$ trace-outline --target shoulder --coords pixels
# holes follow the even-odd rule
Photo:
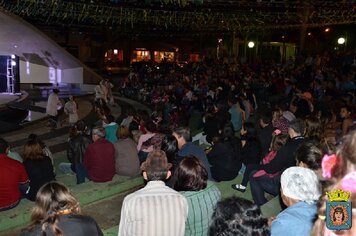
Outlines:
[[[3,166],[11,167],[17,169],[22,169],[24,168],[24,164],[7,156],[3,155],[4,156],[0,158],[1,164]]]

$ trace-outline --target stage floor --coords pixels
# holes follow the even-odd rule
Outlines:
[[[32,107],[21,103],[21,101],[28,97],[28,93],[25,91],[21,91],[21,94],[12,94],[0,93],[0,108],[2,112],[2,116],[0,116],[0,121],[5,122],[11,123],[12,120],[16,120],[15,124],[30,122],[38,120],[46,117],[45,109],[46,107],[46,101],[35,102]],[[27,113],[26,117],[23,117],[23,112],[26,111]],[[23,119],[21,123],[18,119],[22,116]],[[43,111],[38,111],[38,108],[43,108]],[[32,109],[33,106],[37,109]],[[1,133],[1,128],[0,131]]]
[[[2,106],[14,101],[19,100],[17,99],[21,99],[22,95],[16,95],[10,94],[0,93],[0,106]]]

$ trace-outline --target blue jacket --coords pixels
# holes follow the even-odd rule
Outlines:
[[[272,222],[271,229],[271,236],[309,236],[317,213],[317,208],[316,204],[308,204],[305,202],[299,202],[295,204],[285,209],[285,210],[278,214],[277,218]]]
[[[178,152],[178,156],[181,157],[194,156],[201,160],[205,167],[208,173],[208,179],[211,180],[212,180],[211,172],[210,169],[210,165],[207,158],[205,153],[203,149],[198,146],[197,146],[191,142],[187,142],[189,143],[184,144],[180,150]]]

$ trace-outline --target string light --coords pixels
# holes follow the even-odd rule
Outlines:
[[[147,26],[176,32],[183,31],[213,32],[242,31],[298,28],[304,26],[309,28],[314,27],[321,27],[340,24],[352,24],[356,22],[356,9],[346,2],[316,1],[307,6],[289,3],[262,1],[258,3],[255,1],[231,1],[223,3],[219,3],[212,0],[204,1],[200,0],[197,6],[193,0],[166,0],[163,4],[163,8],[156,7],[151,9],[143,8],[133,3],[127,3],[124,8],[122,5],[115,5],[93,4],[87,2],[57,1],[59,0],[41,1],[26,0],[18,1],[12,1],[0,0],[0,6],[6,10],[22,17],[46,24],[70,25],[105,26],[115,27],[126,26],[127,31],[138,27],[142,30],[147,29]],[[316,9],[312,10],[307,22],[303,18],[301,12],[305,12],[305,8]],[[202,5],[205,7],[196,8]],[[184,10],[189,8],[194,10]]]

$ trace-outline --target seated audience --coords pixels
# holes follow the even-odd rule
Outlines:
[[[272,118],[270,112],[266,112],[268,111],[261,113],[261,117],[259,120],[259,125],[261,129],[258,133],[258,136],[257,136],[260,143],[262,152],[261,153],[261,157],[265,157],[269,152],[269,150],[271,143],[272,138],[272,134],[275,129],[272,124]]]
[[[68,174],[74,172],[76,175],[77,184],[81,184],[81,183],[85,182],[86,172],[85,168],[83,164],[84,154],[88,146],[92,141],[88,135],[86,135],[87,126],[83,120],[79,120],[74,127],[75,129],[74,135],[70,138],[68,142],[67,153],[67,157],[70,163],[60,163],[58,167],[61,172]]]
[[[168,162],[172,164],[171,172],[172,174],[170,178],[166,181],[166,185],[172,188],[176,180],[175,171],[179,164],[182,159],[183,158],[179,158],[178,153],[178,144],[176,139],[172,134],[168,134],[163,137],[161,145],[161,150],[165,152],[167,157]]]
[[[353,120],[351,114],[351,109],[347,106],[343,106],[340,111],[340,116],[342,119],[342,135],[346,135],[350,130],[350,129],[353,125]]]
[[[263,165],[260,169],[264,170],[267,174],[273,174],[280,173],[287,168],[296,165],[296,161],[294,153],[300,145],[305,141],[303,136],[305,129],[304,121],[299,119],[294,119],[289,125],[288,132],[290,139],[286,144],[281,147],[272,161],[267,164]],[[252,176],[258,171],[252,171],[250,177],[250,182],[251,192],[255,203],[260,206],[267,202],[267,200],[264,195],[264,192],[267,192],[275,196],[279,194],[280,186],[280,174],[275,175],[272,177],[265,175],[257,177]]]
[[[234,132],[231,126],[227,125],[223,130],[221,137],[217,137],[213,138],[213,144],[212,149],[208,152],[207,157],[211,166],[211,170],[212,176],[215,181],[228,181],[233,179],[237,176],[242,165],[241,158],[241,143],[239,139],[234,136]]]
[[[147,157],[148,153],[154,150],[154,146],[151,144],[151,140],[156,134],[156,126],[151,120],[147,122],[145,122],[145,128],[144,126],[145,133],[140,136],[138,142],[137,146],[137,150],[140,162],[144,162]]]
[[[132,135],[129,130],[129,128],[125,126],[121,126],[118,130],[118,134],[119,140],[114,144],[115,150],[115,164],[116,174],[126,176],[135,176],[139,174],[140,167],[139,160],[137,153],[136,144],[132,139]]]
[[[44,155],[48,156],[51,160],[52,161],[52,165],[54,165],[53,156],[53,155],[48,146],[41,140],[40,139],[38,136],[38,135],[32,133],[30,134],[29,135],[27,141],[34,141],[38,142],[41,146],[43,150]],[[54,171],[55,173],[55,170]]]
[[[16,207],[20,201],[22,195],[27,191],[29,179],[26,171],[22,163],[19,162],[8,157],[7,154],[9,150],[9,145],[4,139],[0,138],[0,199],[0,211],[4,211]]]
[[[322,133],[322,126],[320,120],[316,118],[310,117],[305,119],[305,135],[304,135],[307,140],[316,141],[314,142],[319,142],[321,141]]]
[[[245,199],[236,197],[230,197],[218,202],[213,214],[212,218],[212,222],[209,229],[209,236],[215,236],[219,235],[224,236],[247,236],[245,235],[263,236],[270,235],[270,228],[269,230],[267,219],[263,218],[260,208],[256,205],[249,201]]]
[[[239,185],[232,185],[233,189],[243,192],[245,192],[248,180],[249,180],[249,176],[254,169],[259,165],[261,157],[262,150],[261,145],[257,137],[257,131],[253,124],[247,121],[242,127],[241,132],[241,143],[242,147],[241,152],[241,159],[242,163],[246,166],[242,183]]]
[[[180,191],[180,193],[187,198],[189,208],[187,221],[185,227],[185,235],[189,236],[192,235],[207,235],[211,217],[216,204],[221,199],[221,194],[219,190],[212,182],[208,181],[207,171],[200,160],[195,157],[185,157],[178,166],[175,173],[177,179],[173,189]]]
[[[203,149],[189,141],[191,138],[190,133],[190,129],[187,127],[179,127],[173,130],[173,136],[177,139],[178,145],[178,150],[179,148],[178,155],[181,159],[182,158],[189,156],[194,156],[201,160],[208,173],[208,179],[211,180],[212,178],[210,169],[210,165]]]
[[[321,195],[319,182],[317,176],[312,170],[302,167],[290,167],[284,171],[281,177],[281,195],[283,202],[287,207],[287,208],[277,215],[277,217],[272,221],[271,230],[271,236],[277,236],[281,235],[309,236],[313,225],[314,219],[316,218],[317,210],[316,202]]]
[[[121,210],[121,214],[118,235],[133,235],[161,236],[174,235],[184,235],[185,225],[188,212],[188,206],[186,198],[174,190],[165,185],[164,181],[172,174],[169,170],[172,166],[168,161],[164,152],[160,150],[154,150],[148,154],[146,161],[142,163],[141,168],[144,179],[148,181],[145,187],[125,197]]]
[[[28,141],[23,148],[23,153],[24,161],[23,163],[28,174],[30,180],[29,187],[30,187],[28,192],[26,192],[26,196],[29,200],[34,201],[38,190],[46,183],[55,180],[55,175],[54,175],[52,163],[50,158],[44,154],[41,145],[36,141]]]
[[[87,172],[89,179],[95,182],[104,182],[111,181],[115,173],[115,150],[114,145],[105,139],[105,129],[101,127],[94,127],[92,130],[92,137],[93,143],[89,144],[84,154],[84,159],[83,164]]]
[[[103,120],[103,126],[105,129],[105,139],[114,144],[115,143],[116,143],[118,139],[117,138],[117,133],[118,125],[115,121],[115,118],[110,114],[107,114]]]
[[[81,214],[79,203],[69,191],[68,188],[63,185],[56,182],[50,182],[41,187],[36,197],[35,205],[33,208],[31,218],[31,224],[21,232],[21,236],[53,235],[57,235],[96,236],[104,235],[94,219],[88,216],[85,216]]]
[[[270,152],[263,158],[262,162],[263,166],[271,162],[275,157],[278,151],[286,142],[289,135],[283,134],[279,130],[275,130],[273,136],[270,146]],[[260,171],[255,172],[253,176],[254,177],[260,177],[265,175],[269,177],[273,177],[281,173],[278,172],[273,174],[269,174],[265,172],[262,168],[264,168],[260,165],[248,165],[245,171],[245,173],[249,173],[249,174],[244,174],[241,184],[233,184],[232,187],[233,188],[241,192],[245,192],[247,184],[249,180],[251,171],[255,170],[259,170]]]

